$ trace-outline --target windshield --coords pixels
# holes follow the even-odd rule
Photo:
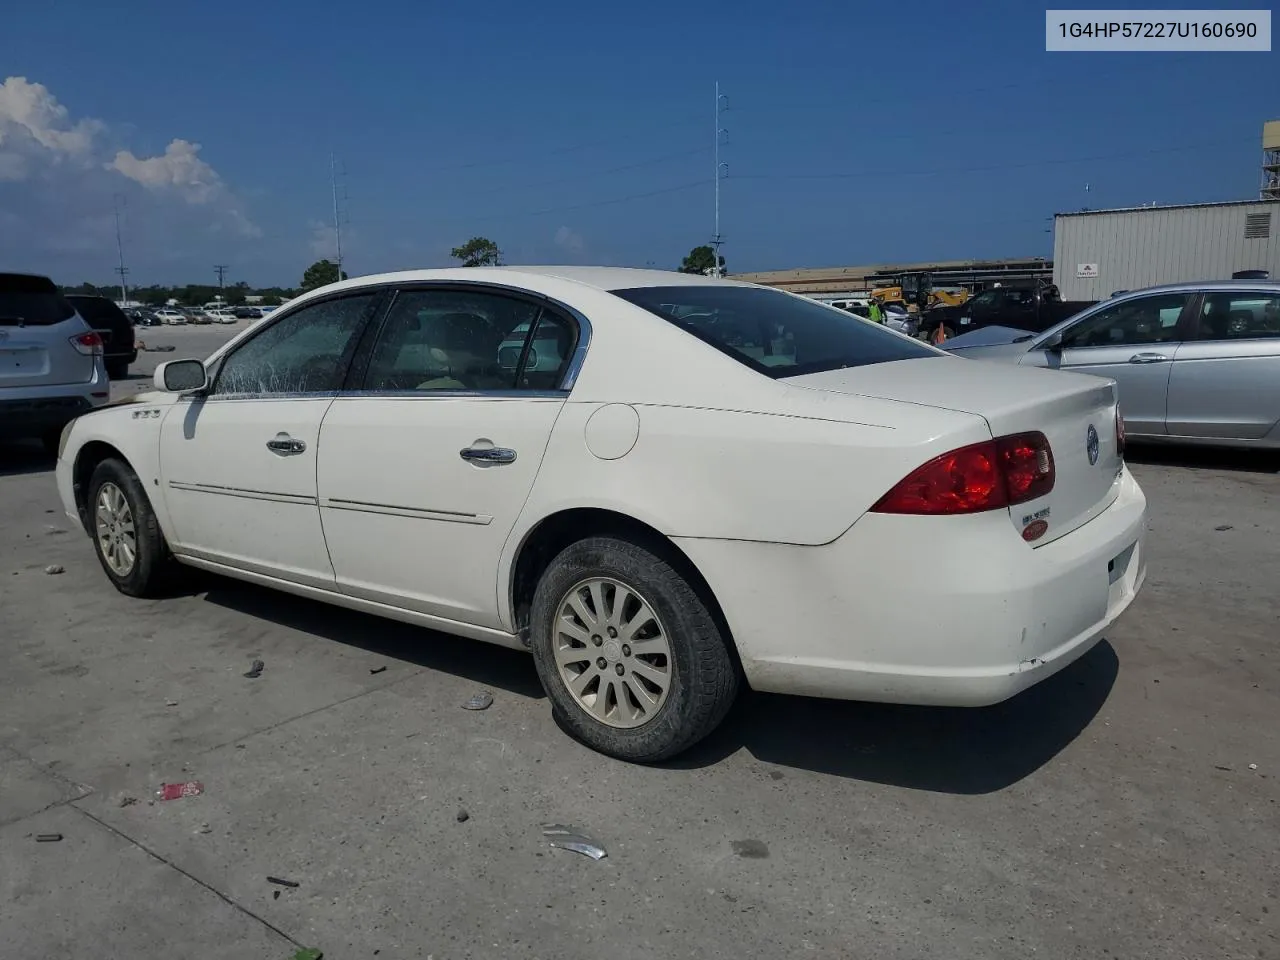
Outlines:
[[[667,287],[647,287],[612,291],[616,296],[652,312],[758,372],[776,379],[847,367],[940,355],[935,350],[843,311],[764,287],[690,285]]]
[[[66,320],[74,315],[74,310],[48,278],[15,274],[0,274],[0,326],[40,326],[56,324]]]

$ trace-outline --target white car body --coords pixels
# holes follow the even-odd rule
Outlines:
[[[579,334],[566,380],[552,391],[341,392],[226,400],[156,391],[78,419],[63,437],[56,482],[68,516],[88,527],[84,487],[94,462],[109,454],[127,461],[142,482],[172,553],[184,563],[333,603],[519,649],[524,646],[516,575],[523,552],[545,526],[563,516],[624,518],[657,534],[695,566],[721,609],[748,684],[757,690],[876,701],[970,706],[998,703],[1084,655],[1133,599],[1145,578],[1146,501],[1118,449],[1114,385],[1100,378],[972,364],[875,326],[876,334],[922,357],[773,379],[610,291],[691,286],[760,290],[748,284],[652,271],[593,268],[475,268],[408,272],[345,281],[304,295],[231,340],[205,363],[210,370],[256,335],[311,303],[345,292],[452,283],[534,298],[575,319]],[[873,512],[872,507],[919,466],[949,451],[1024,431],[1042,431],[1052,445],[1057,481],[1048,496],[1015,507],[953,516],[915,516]],[[480,466],[459,458],[459,449],[489,442],[520,453],[511,464]],[[282,433],[303,446],[288,458],[263,448]],[[1033,544],[1023,538],[1029,525],[1044,522],[1048,532]]]
[[[155,317],[162,323],[166,325],[187,324],[187,316],[180,311],[170,308],[165,308],[156,312]]]

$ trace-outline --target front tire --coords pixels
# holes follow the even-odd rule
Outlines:
[[[173,580],[176,566],[143,486],[131,468],[122,460],[111,458],[98,463],[89,482],[87,506],[91,534],[98,557],[105,573],[120,592],[132,597],[155,597],[164,595]]]
[[[718,726],[731,707],[738,691],[738,672],[721,629],[704,599],[660,552],[625,540],[602,536],[589,538],[568,546],[552,561],[536,587],[530,616],[531,646],[539,676],[561,724],[577,739],[601,753],[632,762],[651,763],[673,757],[707,736]]]

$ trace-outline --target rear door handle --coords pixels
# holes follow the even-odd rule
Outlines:
[[[1132,355],[1128,362],[1134,364],[1145,364],[1162,362],[1166,362],[1170,359],[1162,354],[1150,352],[1145,352]]]
[[[266,442],[266,447],[274,453],[285,455],[294,455],[303,453],[306,449],[305,441],[292,438],[286,433],[282,432]]]
[[[510,448],[494,447],[469,447],[461,450],[459,455],[465,460],[482,465],[493,464],[508,464],[514,462],[517,456],[516,451]]]

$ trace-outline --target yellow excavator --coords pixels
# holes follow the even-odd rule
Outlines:
[[[933,289],[931,273],[903,273],[896,284],[877,287],[871,291],[871,296],[883,306],[896,305],[913,314],[939,306],[958,306],[969,300],[970,292],[967,288],[959,287]]]

